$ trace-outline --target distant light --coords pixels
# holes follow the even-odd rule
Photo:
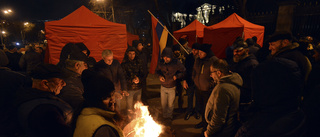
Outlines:
[[[17,42],[16,45],[19,46],[21,44]]]
[[[26,22],[24,24],[25,26],[29,24],[30,23]]]
[[[7,32],[3,31],[2,30],[2,34],[5,34]]]
[[[5,13],[3,14],[8,14],[12,12],[12,10],[10,9],[2,11]]]

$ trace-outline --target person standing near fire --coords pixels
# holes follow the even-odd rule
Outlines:
[[[213,90],[208,100],[205,111],[205,118],[208,124],[204,133],[205,137],[212,137],[210,136],[219,137],[233,137],[237,130],[237,112],[239,108],[240,94],[240,88],[243,83],[241,76],[237,73],[232,73],[229,69],[229,64],[224,60],[221,59],[214,61],[210,67],[210,75],[212,79],[218,83]]]
[[[127,110],[133,110],[135,101],[141,101],[142,84],[141,83],[143,76],[144,76],[142,67],[142,63],[140,59],[136,56],[137,54],[136,49],[133,47],[129,46],[126,51],[125,56],[121,64],[122,67],[125,73],[126,78],[127,82],[127,87],[129,95],[127,98]]]
[[[120,98],[121,100],[123,95],[128,96],[129,96],[129,93],[127,91],[127,83],[124,72],[119,61],[113,58],[113,53],[112,51],[107,49],[102,52],[102,60],[101,60],[98,62],[96,64],[94,68],[95,71],[111,80],[115,86],[117,101],[117,106],[119,110],[120,108]]]
[[[163,113],[163,118],[170,121],[173,119],[173,115],[174,103],[176,92],[175,94],[176,84],[177,80],[183,78],[184,75],[186,70],[183,64],[177,59],[173,57],[173,53],[171,49],[169,48],[164,48],[161,55],[162,59],[158,64],[156,71],[156,73],[159,77],[161,84],[160,93],[161,91],[161,102]]]

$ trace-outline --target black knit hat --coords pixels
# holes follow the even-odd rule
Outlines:
[[[132,43],[132,47],[137,48],[138,44],[141,43],[139,40],[133,40]]]
[[[291,33],[287,31],[279,31],[277,32],[276,32],[272,35],[271,36],[268,40],[268,42],[274,42],[279,40],[283,40],[286,39],[290,41],[293,40],[293,37]]]
[[[212,51],[211,50],[211,46],[213,45],[209,44],[203,44],[199,46],[199,50],[200,50],[206,53],[207,54],[211,53]]]
[[[105,99],[108,97],[110,97],[112,92],[115,90],[113,82],[106,77],[98,74],[98,73],[95,72],[90,70],[84,70],[82,74],[81,79],[82,82],[84,87],[84,91],[85,91],[83,95],[86,100],[90,102],[94,102]]]
[[[247,43],[243,41],[241,41],[237,42],[234,46],[234,50],[235,49],[239,50],[248,48],[248,44]]]
[[[176,51],[180,51],[180,45],[177,44],[172,46],[172,50],[173,52]]]
[[[195,43],[192,45],[192,49],[198,49],[198,51],[201,44],[197,43]]]
[[[87,62],[88,58],[87,57],[84,53],[77,51],[73,51],[69,54],[68,59],[73,60],[82,61]]]
[[[68,77],[69,75],[62,70],[62,69],[55,65],[51,64],[39,64],[35,69],[31,71],[30,76],[35,79],[44,79],[59,78],[63,79]]]

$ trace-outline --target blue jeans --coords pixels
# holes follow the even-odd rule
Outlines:
[[[173,112],[174,106],[175,94],[176,96],[175,91],[176,87],[168,88],[161,86],[160,90],[161,94],[161,102],[163,113],[163,118],[171,118],[172,120],[173,116]]]
[[[134,100],[139,101],[141,101],[141,95],[142,89],[137,89],[139,90],[128,90],[129,96],[127,98],[127,109],[133,110],[134,104],[135,103]]]

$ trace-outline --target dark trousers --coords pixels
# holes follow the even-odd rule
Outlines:
[[[196,90],[196,89],[195,85],[189,85],[188,89],[186,89],[186,93],[188,97],[188,101],[187,112],[189,112],[196,111],[194,112],[198,113],[200,112],[196,109],[199,108],[199,103],[197,99],[197,94],[195,94]],[[193,102],[194,96],[196,96],[195,107],[193,107]]]
[[[176,94],[178,97],[178,108],[181,109],[182,109],[183,105],[183,94],[182,96],[183,88],[180,80],[178,80],[176,84]]]
[[[142,88],[141,97],[141,101],[145,104],[147,104],[148,94],[147,96],[148,92],[147,94],[148,90],[147,92],[146,78],[144,78],[144,80],[143,78],[141,82]]]
[[[198,112],[200,112],[202,117],[202,122],[203,122],[207,123],[206,122],[204,115],[207,103],[208,100],[211,94],[212,90],[208,91],[204,91],[200,90],[197,88],[196,93],[197,102],[199,102],[199,105]]]

